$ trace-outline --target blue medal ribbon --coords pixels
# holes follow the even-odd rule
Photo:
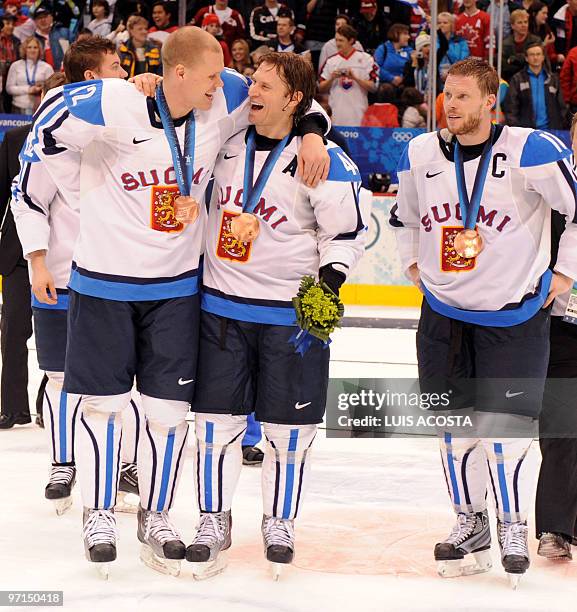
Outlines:
[[[186,122],[185,128],[184,151],[181,149],[173,119],[170,114],[164,93],[162,87],[162,83],[157,87],[156,94],[156,101],[163,128],[170,147],[173,164],[180,193],[183,196],[189,196],[191,192],[192,181],[194,173],[195,127],[195,121],[193,112],[192,110]]]
[[[258,176],[256,182],[253,187],[255,155],[256,146],[255,137],[256,132],[253,126],[249,128],[246,149],[243,188],[243,212],[253,213],[257,205],[261,195],[274,167],[287,144],[290,136],[289,132],[272,150],[268,155]]]
[[[38,61],[34,64],[34,68],[33,70],[32,77],[31,79],[28,70],[28,63],[27,65],[28,60],[25,59],[25,70],[27,82],[29,86],[35,85],[36,83],[36,74],[38,66]]]
[[[494,133],[494,128],[492,125],[490,136],[484,147],[479,163],[476,174],[473,188],[470,200],[467,191],[464,169],[464,164],[458,140],[456,139],[454,150],[454,158],[459,200],[464,229],[475,229],[483,191],[492,154],[492,145]]]

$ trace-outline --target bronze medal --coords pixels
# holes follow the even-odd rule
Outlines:
[[[260,229],[258,217],[251,213],[242,213],[231,220],[230,226],[231,232],[236,239],[243,242],[252,242],[258,237]]]
[[[175,219],[182,223],[192,223],[199,217],[199,205],[196,199],[190,196],[184,196],[180,195],[175,199],[174,204]]]
[[[458,255],[466,259],[471,259],[477,257],[482,251],[484,246],[482,237],[476,229],[464,229],[455,236],[453,246]]]

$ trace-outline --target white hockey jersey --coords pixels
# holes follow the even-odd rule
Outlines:
[[[237,135],[227,143],[215,166],[215,183],[209,214],[203,276],[202,309],[215,314],[244,321],[283,325],[295,324],[295,315],[291,300],[297,293],[303,275],[318,276],[319,267],[332,263],[347,274],[363,254],[367,220],[361,209],[359,193],[361,179],[358,169],[339,147],[330,141],[327,147],[331,160],[330,172],[327,181],[312,189],[303,184],[297,173],[297,152],[301,139],[295,136],[288,142],[273,169],[254,212],[260,221],[260,232],[254,243],[239,242],[231,234],[230,221],[242,212],[245,153],[245,133]],[[254,177],[255,181],[269,152],[258,148],[255,153]]]
[[[360,126],[365,111],[368,106],[368,92],[352,79],[346,76],[342,76],[333,81],[329,94],[329,101],[332,111],[333,124],[343,126]],[[373,57],[367,53],[354,49],[348,57],[338,53],[328,58],[321,71],[320,80],[327,80],[334,71],[350,69],[356,76],[364,80],[377,81],[378,69]]]
[[[396,206],[392,209],[391,223],[397,234],[397,241],[403,269],[417,262],[423,283],[435,298],[450,306],[473,311],[495,311],[512,304],[517,304],[528,294],[533,293],[550,262],[550,207],[567,217],[567,227],[561,238],[556,270],[572,278],[577,278],[577,181],[571,161],[571,153],[559,139],[547,133],[523,128],[497,126],[495,133],[492,155],[477,220],[477,228],[484,241],[484,250],[474,259],[463,259],[453,249],[455,234],[463,228],[453,157],[453,145],[445,141],[449,136],[446,130],[421,135],[411,140],[401,158],[398,169],[399,187]],[[479,161],[479,157],[464,163],[467,190],[470,197]]]

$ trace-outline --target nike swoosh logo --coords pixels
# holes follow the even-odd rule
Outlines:
[[[194,379],[184,380],[183,381],[182,377],[178,379],[178,384],[182,386],[185,385],[186,385],[194,381]]]
[[[306,402],[308,403],[301,404],[298,402],[296,403],[295,404],[295,409],[300,410],[298,409],[302,409],[311,404],[311,402]]]
[[[239,156],[237,155],[227,155],[225,152],[224,157],[225,160],[231,159]]]
[[[139,144],[153,139],[150,138],[138,140],[135,138],[133,138],[133,144]]]
[[[426,177],[427,178],[432,178],[444,172],[445,171],[442,171],[432,174],[428,171],[427,170]]]
[[[517,392],[513,393],[508,390],[505,395],[507,399],[524,394],[524,392]]]

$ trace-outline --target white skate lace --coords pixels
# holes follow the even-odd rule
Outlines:
[[[147,539],[151,537],[162,545],[169,541],[182,539],[178,533],[171,524],[168,515],[167,511],[157,512],[150,511],[147,512],[146,521],[145,538]]]
[[[263,533],[265,541],[267,547],[274,545],[286,546],[292,549],[294,545],[294,525],[292,520],[287,520],[274,517],[266,517],[263,527]]]
[[[110,510],[91,510],[83,527],[83,538],[87,540],[90,549],[95,545],[104,543],[115,544],[118,537],[118,533],[116,529],[116,523],[114,515]]]
[[[208,546],[210,548],[217,542],[223,541],[225,537],[227,525],[227,516],[225,512],[219,512],[215,513],[201,513],[196,535],[192,544],[199,544]]]
[[[73,479],[74,473],[75,468],[71,466],[67,466],[55,465],[57,466],[52,466],[49,481],[50,484],[62,484],[69,485]]]
[[[476,524],[477,519],[476,514],[472,513],[468,514],[464,513],[459,513],[457,516],[457,522],[453,527],[451,532],[446,541],[448,543],[458,545],[465,541],[472,533]]]
[[[512,523],[500,523],[499,527],[500,533],[500,539],[502,543],[503,556],[512,555],[516,555],[528,557],[528,548],[527,541],[528,527],[523,523],[516,522]]]

